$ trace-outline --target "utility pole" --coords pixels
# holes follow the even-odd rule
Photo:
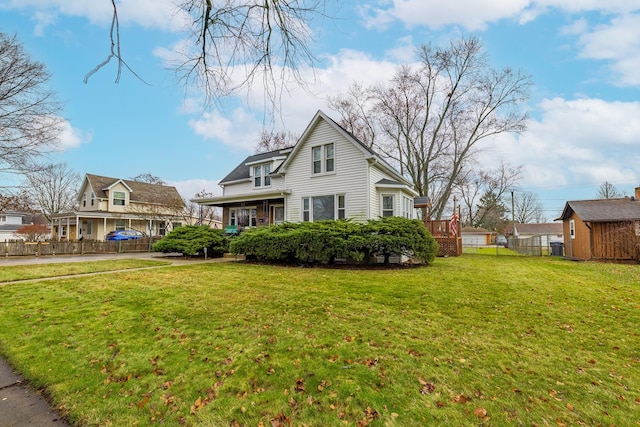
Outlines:
[[[512,232],[513,244],[515,247],[515,211],[514,196],[514,192],[512,189],[511,194],[512,214]]]

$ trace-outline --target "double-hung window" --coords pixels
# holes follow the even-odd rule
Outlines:
[[[125,196],[126,198],[125,192],[118,191],[114,191],[113,194],[113,205],[116,206],[125,206]]]
[[[335,171],[335,158],[334,143],[324,145],[312,147],[312,171],[314,175],[317,174],[330,173]]]
[[[258,210],[254,207],[248,208],[245,207],[241,208],[231,208],[229,212],[229,225],[234,225],[240,227],[255,227],[257,223],[256,214]]]
[[[383,195],[382,198],[382,209],[381,216],[384,217],[389,217],[394,216],[394,196],[392,195]]]
[[[258,188],[261,187],[266,187],[271,185],[270,178],[269,173],[270,175],[270,164],[266,164],[253,167],[253,171],[254,187]]]
[[[403,215],[405,218],[412,219],[413,217],[413,209],[414,211],[413,201],[410,197],[403,196]]]
[[[91,192],[91,200],[90,202],[91,206],[94,206],[95,202],[95,193],[93,192]]]
[[[87,199],[87,193],[85,193],[87,192],[83,193],[83,198],[82,203],[83,207],[86,207]]]
[[[340,194],[338,195],[332,195],[308,197],[302,199],[302,221],[316,221],[327,220],[344,219],[346,216],[345,194]]]

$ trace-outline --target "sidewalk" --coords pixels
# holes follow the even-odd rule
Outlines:
[[[20,375],[16,374],[4,359],[0,358],[0,426],[5,427],[19,427],[23,426],[44,427],[69,427],[70,425],[65,422],[46,400],[43,396],[29,386]]]

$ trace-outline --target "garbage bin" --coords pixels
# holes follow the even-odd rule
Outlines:
[[[561,242],[552,242],[550,243],[551,249],[551,255],[554,256],[563,256],[564,254],[564,244]]]

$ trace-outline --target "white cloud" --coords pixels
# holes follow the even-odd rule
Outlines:
[[[212,193],[217,196],[222,195],[222,189],[218,185],[219,180],[197,179],[187,179],[189,180],[173,181],[168,181],[167,184],[176,187],[180,195],[187,200],[194,198],[195,194],[204,190],[209,193]]]
[[[611,62],[609,66],[615,77],[615,83],[624,86],[640,86],[640,75],[637,71],[640,67],[640,14],[631,14],[614,18],[609,23],[597,27],[590,31],[584,33],[579,40],[581,48],[580,57],[588,59],[603,60]]]
[[[54,22],[56,17],[60,15],[83,17],[95,24],[110,25],[113,14],[113,8],[111,2],[106,0],[5,0],[0,3],[0,8],[30,11],[35,11],[32,18],[36,23],[36,34],[42,34],[47,26]],[[117,3],[118,11],[118,18],[121,25],[132,24],[147,28],[155,28],[163,30],[176,31],[181,30],[189,21],[183,13],[177,13],[174,0],[123,0]]]
[[[494,162],[497,154],[507,159],[515,166],[522,165],[525,179],[521,184],[526,187],[543,188],[555,188],[571,184],[597,184],[605,181],[614,182],[640,182],[640,172],[636,166],[640,161],[640,150],[636,149],[640,136],[640,113],[640,102],[608,102],[598,99],[588,99],[568,100],[557,98],[545,100],[538,105],[542,115],[539,120],[531,120],[528,131],[518,137],[511,135],[503,135],[492,144],[491,149],[483,153],[483,164]]]
[[[65,120],[61,126],[61,132],[59,136],[58,142],[55,148],[56,151],[61,152],[67,151],[79,147],[81,144],[90,142],[93,138],[92,133],[86,132],[76,128],[73,128],[69,122]]]
[[[195,132],[206,140],[215,140],[234,148],[244,151],[251,151],[257,143],[261,128],[258,124],[256,117],[243,108],[237,108],[228,116],[224,115],[217,111],[203,113],[200,118],[190,120],[189,125]]]
[[[488,24],[504,19],[515,19],[522,24],[529,22],[549,10],[554,9],[572,13],[595,11],[610,14],[628,13],[640,8],[640,0],[488,0],[481,2],[474,0],[452,0],[444,2],[437,0],[393,0],[383,3],[389,7],[365,8],[366,24],[369,28],[384,27],[395,20],[401,21],[408,27],[422,25],[434,28],[440,28],[446,25],[459,25],[469,30],[484,30]]]

